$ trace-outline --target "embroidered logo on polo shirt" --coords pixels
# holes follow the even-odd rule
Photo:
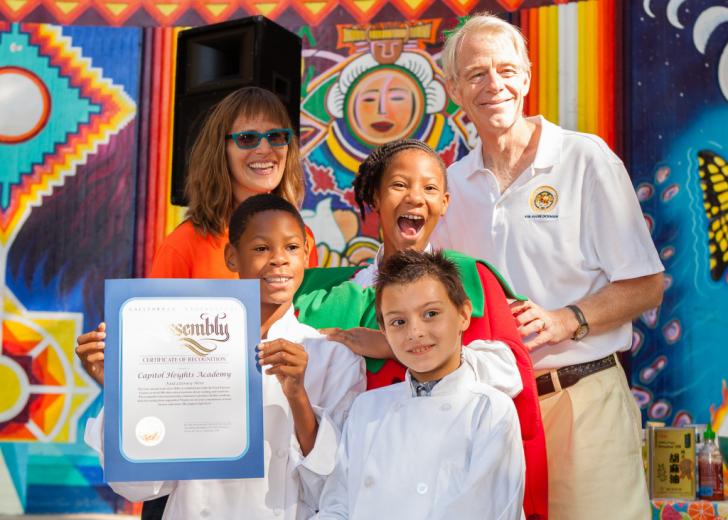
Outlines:
[[[552,211],[556,207],[558,200],[558,194],[555,188],[543,184],[531,192],[529,203],[532,210],[536,213],[547,213]]]

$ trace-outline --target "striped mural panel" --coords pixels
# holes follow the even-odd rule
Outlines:
[[[140,152],[137,190],[146,196],[137,198],[141,202],[137,214],[137,243],[144,246],[138,248],[135,266],[135,274],[142,277],[149,272],[155,253],[161,242],[183,219],[184,209],[171,204],[169,194],[171,189],[172,133],[173,127],[174,87],[177,35],[182,28],[162,27],[144,29],[144,51],[145,57],[142,74],[142,86],[143,98],[147,105],[146,110],[140,111]]]
[[[621,95],[623,76],[621,69],[621,26],[618,21],[622,1],[606,0],[588,0],[521,10],[518,20],[529,46],[529,56],[532,63],[532,86],[524,108],[528,115],[540,114],[563,127],[599,135],[617,152],[621,152],[621,144],[617,136],[622,119]]]

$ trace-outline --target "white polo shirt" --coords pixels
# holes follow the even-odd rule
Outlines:
[[[595,292],[610,282],[650,275],[664,270],[649,233],[628,174],[622,162],[599,137],[563,129],[538,116],[529,120],[541,125],[542,130],[534,162],[502,194],[493,172],[483,167],[480,141],[470,154],[449,167],[448,176],[451,204],[430,239],[434,247],[453,249],[489,261],[503,274],[514,290],[547,309],[561,308]],[[547,369],[596,360],[617,351],[626,350],[631,346],[631,322],[605,333],[587,336],[582,342],[568,341],[539,348],[531,352],[535,369]]]

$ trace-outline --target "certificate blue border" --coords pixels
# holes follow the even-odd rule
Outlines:
[[[105,408],[104,437],[104,481],[134,481],[212,479],[258,478],[264,477],[262,381],[255,348],[260,341],[260,321],[259,280],[145,279],[121,279],[105,281],[105,314],[107,322],[107,334],[105,354],[105,367],[104,404]],[[229,298],[237,300],[245,307],[247,319],[246,327],[248,344],[246,385],[248,389],[248,411],[247,432],[240,432],[248,438],[247,449],[238,457],[231,459],[198,459],[163,461],[133,461],[126,458],[121,447],[121,334],[120,311],[128,300],[138,298]]]

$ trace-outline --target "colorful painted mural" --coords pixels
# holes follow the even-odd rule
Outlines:
[[[533,78],[525,109],[528,114],[540,114],[566,128],[600,135],[618,154],[623,151],[622,132],[624,75],[623,64],[623,22],[624,3],[620,1],[583,1],[548,7],[524,9],[519,12],[519,23],[528,42]]]
[[[721,1],[669,2],[646,1],[630,6],[629,29],[631,82],[629,96],[631,106],[628,136],[633,178],[648,223],[666,269],[666,288],[663,305],[657,311],[645,313],[636,323],[633,346],[633,391],[647,419],[676,424],[707,422],[711,416],[722,421],[728,402],[723,388],[728,377],[725,338],[728,333],[728,322],[723,318],[728,298],[728,184],[728,135],[725,130],[728,107],[728,9]]]
[[[396,22],[372,25],[338,25],[336,47],[341,53],[319,54],[318,49],[307,49],[304,54],[309,75],[316,75],[306,83],[302,107],[304,169],[308,186],[304,209],[304,217],[317,238],[320,262],[324,266],[358,264],[369,260],[376,254],[378,246],[378,224],[373,216],[363,222],[359,222],[352,186],[360,162],[376,147],[390,140],[406,137],[418,138],[430,144],[448,164],[467,153],[468,129],[463,120],[464,114],[447,99],[442,71],[426,47],[438,44],[440,19],[415,22]]]
[[[131,275],[135,161],[127,152],[134,149],[138,67],[115,64],[110,57],[118,51],[139,64],[140,29],[77,29],[46,25],[4,24],[0,28],[0,114],[0,161],[4,166],[0,172],[0,279],[3,285],[2,341],[0,345],[0,485],[4,490],[0,512],[55,512],[65,508],[116,511],[116,500],[102,484],[96,458],[91,456],[82,441],[85,419],[100,408],[100,389],[83,371],[74,353],[76,335],[99,319],[104,277]]]
[[[546,0],[270,0],[6,0],[0,3],[0,15],[6,20],[69,25],[148,26],[194,26],[215,23],[246,16],[263,15],[288,27],[305,25],[310,26],[321,26],[347,22],[366,24],[383,17],[392,20],[414,20],[430,17],[434,12],[438,16],[464,16],[476,9],[486,9],[493,12],[513,12],[520,8],[566,2]]]
[[[727,10],[720,1],[524,0],[282,0],[0,0],[0,56],[0,89],[22,97],[0,97],[0,146],[0,191],[0,272],[4,290],[0,360],[0,489],[0,513],[129,510],[129,506],[103,485],[97,459],[81,440],[84,423],[100,407],[100,390],[83,372],[73,354],[74,336],[101,320],[103,278],[146,275],[159,242],[182,220],[184,210],[169,204],[176,41],[179,28],[263,13],[303,37],[301,137],[307,191],[302,214],[317,238],[320,263],[331,266],[368,262],[380,245],[376,218],[360,220],[350,187],[360,161],[375,145],[402,136],[419,137],[434,147],[448,164],[465,154],[473,143],[473,126],[446,95],[440,57],[443,35],[475,8],[494,10],[521,27],[528,40],[534,75],[526,108],[566,127],[596,133],[629,160],[641,201],[669,274],[664,306],[638,320],[633,350],[635,394],[647,417],[672,422],[706,421],[712,404],[718,419],[728,410],[721,384],[725,355],[719,351],[726,326],[720,312],[726,297],[726,201],[724,195],[728,143],[720,132],[728,104]]]

